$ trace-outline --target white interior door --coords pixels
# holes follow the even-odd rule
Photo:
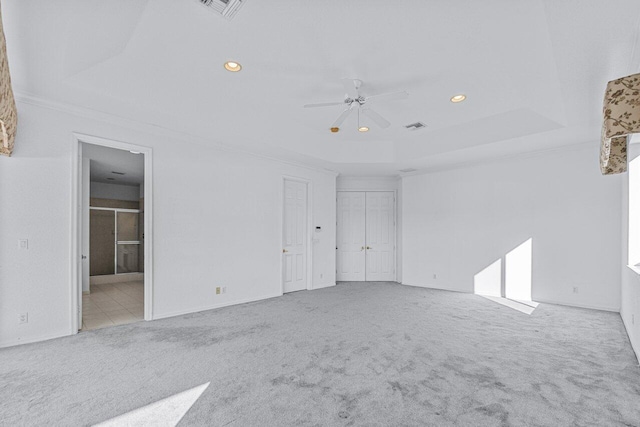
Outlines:
[[[366,281],[395,281],[395,197],[394,192],[366,192]]]
[[[283,252],[283,293],[307,289],[307,262],[308,240],[307,207],[307,183],[290,180],[285,180],[284,187]]]
[[[366,196],[365,192],[338,192],[337,209],[337,281],[365,281],[365,269],[366,255],[365,246],[366,242],[365,233],[366,229],[365,224],[365,204]]]

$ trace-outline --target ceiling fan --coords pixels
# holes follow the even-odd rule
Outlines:
[[[358,119],[358,130],[361,132],[366,132],[370,129],[366,126],[361,126],[360,119],[361,112],[382,128],[386,128],[390,126],[390,122],[369,107],[369,105],[379,101],[386,100],[406,99],[409,95],[407,91],[402,91],[366,96],[360,95],[360,88],[362,85],[362,81],[357,79],[342,79],[341,81],[345,90],[345,99],[340,102],[317,103],[304,105],[304,108],[310,108],[336,106],[342,105],[347,107],[338,117],[332,125],[330,129],[334,133],[339,131],[342,124],[351,113],[357,109]]]

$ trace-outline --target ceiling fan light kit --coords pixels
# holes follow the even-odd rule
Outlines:
[[[311,108],[335,106],[341,105],[346,107],[331,126],[330,131],[336,134],[342,124],[352,112],[356,108],[358,112],[358,131],[363,132],[369,131],[369,126],[360,126],[360,114],[361,112],[381,128],[388,128],[391,123],[379,114],[370,108],[367,104],[378,102],[383,100],[406,99],[409,95],[407,91],[402,91],[366,96],[360,95],[360,88],[362,85],[362,81],[358,79],[341,79],[345,92],[345,99],[340,102],[331,102],[308,104],[304,105],[304,108]]]

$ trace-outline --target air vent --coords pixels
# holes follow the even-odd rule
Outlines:
[[[126,174],[122,172],[111,171],[111,173],[116,175],[120,175],[122,176]]]
[[[198,0],[202,5],[215,12],[220,14],[227,19],[232,19],[243,4],[245,0]]]
[[[427,127],[426,126],[424,123],[420,122],[416,122],[405,126],[408,130],[415,130],[423,128]]]
[[[406,173],[414,172],[418,170],[417,169],[411,168],[405,168],[407,169],[403,169],[399,170],[399,172]]]

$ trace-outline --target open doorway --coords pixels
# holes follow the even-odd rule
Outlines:
[[[84,138],[78,138],[77,202],[78,210],[76,221],[78,236],[74,250],[80,261],[76,268],[77,274],[74,281],[74,321],[72,327],[75,331],[85,331],[151,319],[151,288],[149,266],[150,250],[150,216],[149,185],[146,181],[150,176],[150,171],[146,170],[150,163],[150,150],[144,150],[125,144],[100,140],[88,141]]]

